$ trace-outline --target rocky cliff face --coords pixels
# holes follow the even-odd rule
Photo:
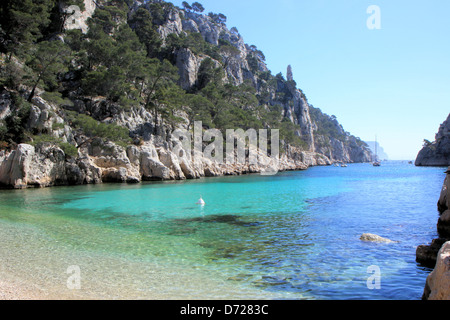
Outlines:
[[[124,182],[131,183],[149,180],[171,180],[192,179],[201,177],[265,172],[271,170],[301,170],[318,165],[329,165],[336,161],[343,162],[362,162],[371,161],[370,151],[361,141],[345,132],[336,120],[333,125],[339,133],[336,137],[321,132],[322,122],[311,116],[311,108],[304,93],[296,87],[291,67],[288,81],[282,75],[272,76],[266,65],[264,56],[255,46],[247,45],[236,29],[229,30],[223,22],[219,22],[210,16],[190,12],[171,6],[163,21],[158,22],[157,30],[164,47],[169,35],[187,35],[197,33],[208,43],[219,48],[218,53],[220,57],[199,53],[183,46],[172,52],[173,64],[177,66],[180,77],[178,84],[186,91],[193,90],[198,85],[202,62],[211,58],[215,67],[224,70],[224,81],[237,86],[248,83],[255,89],[263,108],[267,110],[278,106],[282,115],[296,126],[295,133],[305,144],[302,148],[285,145],[279,162],[275,164],[273,159],[266,155],[260,155],[259,165],[241,164],[223,164],[212,161],[199,153],[185,151],[182,158],[179,153],[180,142],[169,134],[176,128],[163,125],[159,128],[154,128],[154,116],[142,106],[135,106],[125,111],[114,103],[106,102],[105,98],[81,96],[77,93],[69,94],[71,102],[67,105],[59,105],[46,101],[38,91],[31,103],[31,109],[25,128],[28,132],[47,133],[59,142],[32,145],[21,144],[12,150],[0,152],[0,184],[7,187],[22,188],[33,186],[45,187],[57,185],[111,182]],[[80,134],[61,117],[64,109],[88,115],[104,123],[114,123],[128,129],[136,144],[125,147],[100,139],[94,139],[80,147]],[[79,28],[86,33],[87,20],[102,1],[85,0],[86,11],[78,19],[77,24],[66,24],[66,29]],[[0,91],[0,120],[4,120],[16,107],[8,89]],[[130,15],[141,6],[149,8],[150,3],[162,1],[134,1],[130,8]],[[68,156],[59,143],[65,143],[78,147],[76,156]],[[66,74],[67,82],[72,81],[72,75]],[[180,124],[181,128],[186,128],[186,124]]]
[[[214,45],[219,45],[220,41],[227,42],[238,50],[232,52],[226,51],[221,53],[224,62],[223,67],[226,74],[226,80],[235,85],[240,85],[247,81],[253,84],[258,94],[268,96],[267,105],[278,105],[282,107],[284,117],[302,128],[295,134],[301,137],[308,144],[308,151],[315,152],[325,155],[332,161],[349,162],[370,162],[372,158],[371,152],[364,143],[359,143],[356,138],[349,135],[339,126],[343,139],[334,139],[327,136],[318,137],[323,143],[327,144],[327,148],[318,147],[315,136],[318,126],[311,118],[309,104],[306,97],[302,91],[296,87],[293,77],[292,67],[288,66],[289,81],[278,81],[276,89],[268,88],[266,80],[260,75],[270,72],[260,54],[255,54],[255,48],[245,43],[241,35],[235,31],[230,31],[225,24],[216,22],[209,16],[173,8],[165,23],[160,26],[158,31],[164,40],[171,33],[177,34],[200,33],[207,42]],[[179,70],[180,78],[180,84],[183,89],[188,90],[195,86],[198,80],[199,71],[202,61],[208,56],[202,55],[195,55],[190,49],[183,49],[176,52],[176,64]],[[252,67],[249,63],[249,57],[255,57]],[[285,99],[279,98],[281,93]],[[217,60],[216,65],[222,65]]]
[[[17,189],[32,187],[48,187],[60,185],[70,185],[112,183],[138,183],[142,181],[182,180],[206,177],[260,173],[274,169],[283,171],[288,170],[305,170],[308,166],[327,165],[331,164],[328,159],[316,153],[292,150],[288,156],[282,156],[278,165],[274,163],[268,156],[260,165],[238,164],[218,164],[198,154],[193,157],[186,156],[181,158],[166,146],[150,143],[140,146],[130,146],[126,149],[108,142],[101,148],[91,147],[81,151],[77,159],[67,160],[63,151],[58,147],[51,145],[42,146],[38,148],[25,144],[21,144],[12,152],[0,151],[0,185]]]
[[[247,162],[243,164],[213,161],[201,152],[191,152],[185,149],[180,140],[168,134],[152,135],[153,129],[145,125],[152,122],[151,116],[145,109],[141,108],[128,112],[121,112],[116,114],[109,120],[127,127],[131,132],[148,138],[138,144],[125,147],[97,138],[79,148],[77,157],[68,157],[60,147],[52,143],[45,143],[34,146],[27,144],[21,144],[11,151],[0,151],[0,185],[13,188],[46,187],[61,185],[96,184],[105,182],[134,183],[143,181],[196,179],[206,177],[270,172],[268,171],[304,170],[311,166],[332,164],[328,158],[319,154],[291,147],[277,160],[266,154],[258,154],[259,160],[257,164]],[[54,129],[54,124],[61,123],[62,119],[57,114],[57,107],[37,96],[33,100],[28,125],[28,129],[48,130],[58,141],[71,142],[76,140],[74,131],[70,126]],[[85,103],[79,102],[78,107],[88,110],[92,113],[103,112],[105,117],[109,111],[100,107],[101,103]],[[10,98],[7,91],[3,96]]]
[[[423,265],[434,269],[427,279],[423,297],[424,300],[450,300],[450,166],[447,173],[438,203],[438,210],[440,214],[437,225],[437,230],[440,238],[434,239],[430,245],[422,245],[417,248],[416,256],[416,260]]]
[[[437,134],[434,142],[430,143],[426,142],[423,149],[419,153],[416,160],[416,166],[450,166],[450,113],[449,116],[445,122],[441,125]]]

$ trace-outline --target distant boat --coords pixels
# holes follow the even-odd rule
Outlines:
[[[348,167],[347,164],[342,164],[341,167]]]
[[[377,149],[378,145],[377,138],[376,136],[375,147],[375,161],[373,162],[373,166],[375,167],[379,167],[381,166],[381,162],[378,160]]]

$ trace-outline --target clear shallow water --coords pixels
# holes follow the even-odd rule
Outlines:
[[[444,177],[442,168],[417,168],[404,162],[386,162],[379,169],[367,164],[354,164],[347,168],[329,167],[316,167],[303,172],[286,172],[270,178],[257,175],[237,177],[209,178],[195,181],[154,183],[138,185],[100,185],[0,192],[0,273],[17,276],[45,290],[72,293],[66,288],[67,266],[80,265],[83,288],[75,293],[82,297],[114,298],[219,299],[420,299],[429,270],[415,263],[415,248],[436,238],[437,203]],[[368,266],[379,265],[381,272],[381,290],[367,289]],[[362,243],[358,238],[364,233],[374,233],[400,242],[393,244]],[[201,194],[207,203],[205,207],[194,205]]]

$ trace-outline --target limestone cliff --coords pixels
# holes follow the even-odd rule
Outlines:
[[[424,147],[419,153],[416,160],[416,166],[450,166],[450,113],[447,120],[441,125],[437,134],[434,142],[430,142],[426,141]]]
[[[259,154],[259,164],[244,163],[240,164],[217,163],[198,152],[184,152],[182,156],[176,150],[184,150],[180,140],[161,130],[159,135],[153,135],[153,128],[147,125],[151,122],[151,114],[142,107],[129,112],[117,112],[109,121],[125,126],[129,129],[132,136],[145,137],[137,144],[124,147],[100,138],[95,138],[77,149],[77,155],[70,157],[56,143],[46,142],[35,145],[21,144],[11,151],[4,150],[0,151],[0,186],[16,188],[39,187],[47,187],[59,185],[94,184],[105,182],[134,183],[143,181],[162,180],[183,180],[203,177],[260,173],[271,170],[304,170],[311,166],[332,164],[327,157],[314,152],[304,151],[294,147],[289,147],[286,153],[281,155],[278,161],[265,154]],[[80,138],[74,129],[67,125],[55,127],[55,124],[62,123],[62,119],[58,115],[58,107],[49,103],[40,97],[35,97],[32,102],[26,130],[46,130],[59,142],[77,143]],[[89,101],[85,103],[79,101],[73,108],[93,114],[101,114],[104,118],[114,110],[114,106],[107,107],[100,101],[95,102]],[[14,105],[7,105],[11,95],[6,90],[3,95],[5,99],[3,104],[14,110]]]
[[[246,85],[251,86],[261,112],[275,112],[278,123],[291,124],[286,126],[300,143],[296,145],[281,140],[282,150],[279,163],[274,165],[273,159],[267,155],[261,155],[259,165],[241,164],[219,164],[198,153],[184,152],[180,158],[179,150],[180,142],[170,134],[177,128],[189,129],[188,116],[183,110],[172,115],[182,120],[176,125],[161,120],[141,103],[124,108],[120,101],[101,96],[88,95],[81,86],[79,66],[73,65],[69,72],[58,74],[58,85],[64,98],[54,99],[54,93],[45,95],[45,89],[38,87],[34,98],[29,101],[29,109],[23,107],[21,101],[29,96],[30,88],[21,83],[15,88],[2,87],[0,91],[0,134],[5,131],[5,123],[9,122],[8,130],[21,126],[24,132],[10,131],[21,135],[26,133],[28,140],[16,141],[6,148],[0,144],[0,184],[7,187],[22,188],[33,186],[45,187],[57,185],[114,182],[132,183],[149,180],[170,180],[193,179],[201,177],[264,172],[270,170],[301,170],[318,165],[329,165],[335,162],[366,162],[372,159],[370,151],[362,141],[346,132],[334,117],[329,117],[309,104],[305,94],[295,83],[292,67],[288,68],[286,80],[281,73],[275,76],[268,70],[263,53],[254,46],[247,44],[236,28],[228,29],[223,20],[219,20],[212,14],[207,15],[187,11],[170,4],[161,9],[161,5],[167,2],[154,0],[127,2],[128,15],[112,18],[117,25],[129,23],[132,29],[131,16],[142,7],[150,12],[159,6],[161,13],[155,14],[151,19],[160,43],[160,50],[170,62],[178,71],[179,77],[178,84],[185,92],[197,94],[201,85],[203,66],[207,62],[214,68],[221,70],[223,75],[218,81],[235,86]],[[99,137],[89,137],[78,127],[74,126],[69,116],[70,112],[81,115],[85,115],[102,124],[113,124],[126,129],[132,142],[125,146]],[[66,29],[80,29],[86,37],[89,18],[108,1],[85,0],[85,12],[64,24]],[[172,48],[173,37],[185,38],[196,35],[193,39],[210,50],[199,50],[194,46],[182,45]],[[23,65],[18,61],[8,63],[20,71]],[[41,135],[46,135],[47,142],[43,143],[36,140]],[[142,91],[145,87],[133,82],[134,87]],[[65,41],[63,36],[58,36],[55,41]],[[26,116],[17,115],[26,109]],[[115,31],[108,29],[108,37]],[[5,60],[2,55],[2,68]]]
[[[222,65],[226,73],[226,80],[235,85],[240,85],[246,81],[252,83],[256,90],[258,95],[267,97],[262,103],[267,107],[276,105],[281,106],[284,117],[301,128],[295,133],[307,144],[308,151],[315,152],[325,155],[332,161],[347,162],[371,162],[372,154],[365,143],[345,132],[338,122],[334,124],[339,132],[339,137],[331,137],[325,134],[318,134],[318,138],[314,138],[316,134],[321,129],[322,123],[311,118],[309,103],[303,91],[297,88],[293,76],[292,66],[288,66],[287,73],[289,79],[285,79],[279,74],[276,78],[276,83],[274,87],[269,86],[265,75],[270,72],[264,60],[264,55],[253,46],[246,44],[242,36],[235,30],[229,30],[224,23],[217,23],[212,17],[192,12],[187,12],[178,8],[174,7],[164,23],[157,30],[164,39],[171,34],[177,34],[200,33],[207,42],[217,46],[222,42],[232,45],[236,50],[226,50],[220,51],[224,63],[216,62],[218,66]],[[189,90],[197,84],[201,64],[207,56],[194,54],[190,49],[183,49],[175,52],[176,65],[179,69],[180,78],[179,83],[183,89]]]
[[[437,225],[437,230],[439,238],[433,240],[430,245],[422,245],[417,248],[416,257],[417,262],[434,270],[428,277],[425,288],[423,298],[425,300],[450,300],[450,166],[446,173],[447,173],[438,202],[438,210],[440,214]]]

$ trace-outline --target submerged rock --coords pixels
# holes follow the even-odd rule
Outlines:
[[[241,217],[236,215],[212,215],[210,216],[202,217],[186,219],[179,219],[175,220],[178,224],[191,223],[199,222],[200,223],[220,223],[238,226],[247,227],[253,227],[258,226],[262,223],[258,222],[246,221],[241,220]]]
[[[386,243],[396,243],[396,241],[393,241],[389,239],[385,238],[379,236],[374,234],[370,234],[366,233],[367,234],[363,234],[360,238],[360,240],[367,242],[371,242]]]

